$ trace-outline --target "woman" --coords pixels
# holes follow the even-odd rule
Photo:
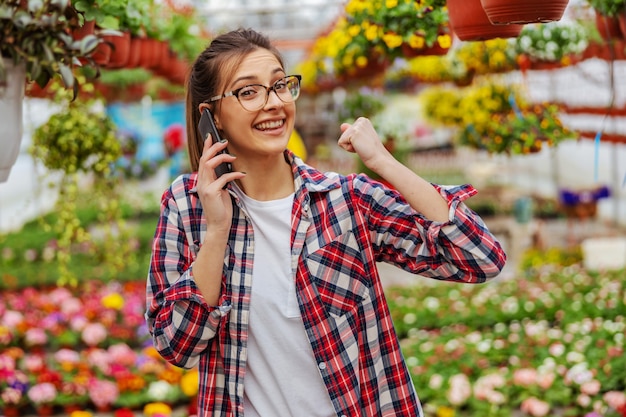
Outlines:
[[[163,195],[147,286],[147,320],[157,350],[171,363],[184,368],[199,367],[198,415],[203,416],[355,416],[419,416],[422,412],[395,334],[375,262],[388,262],[424,277],[477,284],[498,275],[505,263],[504,252],[482,221],[461,202],[476,192],[470,186],[447,188],[433,186],[395,160],[382,144],[369,120],[363,118],[342,126],[338,144],[347,151],[357,153],[365,165],[395,187],[391,190],[363,175],[344,176],[316,171],[286,149],[294,124],[300,77],[286,74],[281,56],[263,35],[251,30],[238,30],[216,37],[193,65],[187,84],[187,134],[192,174],[180,176]],[[210,109],[223,142],[205,141],[196,128],[204,109]],[[231,164],[233,170],[217,177],[214,170],[222,163]]]

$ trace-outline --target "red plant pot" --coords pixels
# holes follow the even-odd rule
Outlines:
[[[556,21],[560,20],[568,4],[568,0],[526,0],[522,1],[516,0],[481,0],[482,6],[491,23],[498,25],[521,24]]]
[[[487,16],[481,4],[481,0],[447,0],[447,4],[449,15],[450,26],[459,39],[463,41],[477,41],[498,38],[503,38],[518,37],[524,25],[511,24],[513,25],[493,25]]]

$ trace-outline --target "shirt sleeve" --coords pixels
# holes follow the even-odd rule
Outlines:
[[[165,359],[176,366],[188,368],[194,367],[199,362],[199,354],[205,350],[215,335],[220,324],[230,312],[230,303],[222,296],[218,306],[208,306],[193,279],[191,267],[194,257],[184,225],[190,225],[189,210],[181,210],[170,187],[163,195],[161,203],[161,211],[155,233],[147,282],[147,306],[146,317],[148,328],[152,336],[155,348]]]
[[[454,186],[445,186],[433,185],[448,203],[449,213],[447,222],[438,222],[427,219],[420,213],[414,210],[397,191],[383,186],[362,175],[356,175],[353,184],[359,209],[364,215],[371,234],[371,240],[379,262],[389,262],[409,272],[437,279],[473,283],[481,283],[498,275],[505,265],[506,255],[497,239],[493,235],[480,217],[462,202],[478,192],[470,185]]]

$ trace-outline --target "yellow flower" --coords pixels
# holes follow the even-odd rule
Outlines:
[[[361,26],[359,25],[350,25],[348,28],[348,34],[352,37],[356,37],[360,32],[361,34]]]
[[[385,2],[385,6],[390,9],[396,7],[398,4],[398,0],[386,0]]]
[[[372,41],[376,40],[380,37],[379,30],[383,30],[376,25],[369,24],[369,22],[363,22],[362,27],[363,27],[365,36],[367,40]]]
[[[442,406],[437,409],[436,414],[437,417],[455,417],[455,412],[453,408],[447,407]]]
[[[368,63],[368,58],[364,56],[360,56],[356,58],[356,66],[360,68],[364,68]]]
[[[446,49],[451,47],[452,41],[452,37],[448,34],[438,35],[437,40],[439,46]]]
[[[413,33],[410,37],[408,42],[412,49],[421,49],[425,46],[425,41],[424,37],[414,34]]]
[[[198,371],[194,369],[187,372],[183,375],[179,383],[182,391],[186,396],[191,397],[197,394],[198,390],[199,382],[199,378]]]
[[[112,293],[103,297],[101,301],[103,306],[110,309],[120,310],[124,305],[124,298],[118,293]]]
[[[87,411],[73,411],[72,413],[71,411],[70,417],[92,417],[93,415],[91,412]]]
[[[153,403],[149,403],[145,405],[143,412],[146,417],[151,417],[155,415],[169,416],[173,412],[170,406],[164,403],[160,402],[155,402]]]
[[[402,37],[393,32],[389,32],[384,34],[382,38],[385,43],[388,47],[388,48],[393,49],[399,47],[403,42]]]

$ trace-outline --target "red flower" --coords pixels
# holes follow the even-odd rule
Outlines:
[[[134,417],[134,415],[133,411],[127,408],[121,408],[114,411],[114,417]]]

